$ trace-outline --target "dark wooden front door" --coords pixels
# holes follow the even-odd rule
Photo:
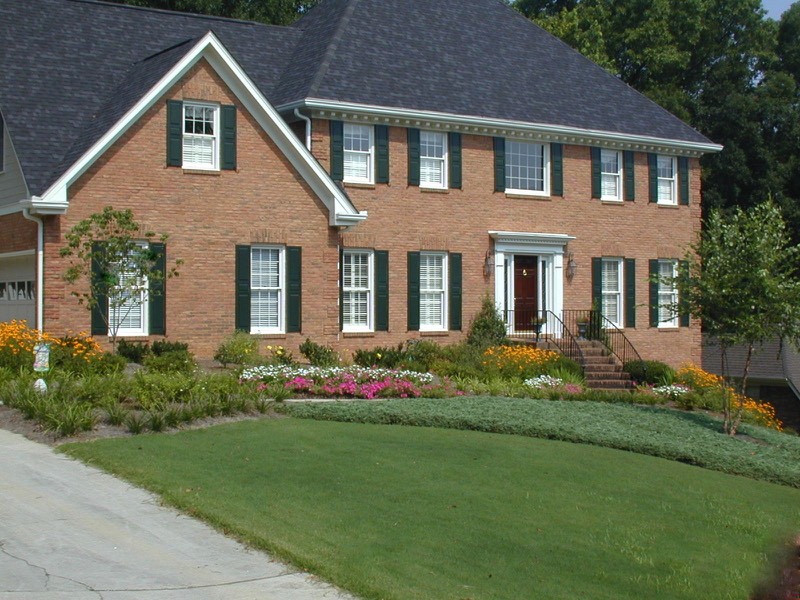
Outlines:
[[[517,331],[531,330],[531,320],[538,312],[538,285],[537,268],[538,256],[515,255],[514,260],[514,326]]]

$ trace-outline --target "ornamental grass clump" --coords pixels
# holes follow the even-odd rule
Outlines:
[[[554,366],[559,362],[560,356],[557,352],[541,349],[531,346],[518,346],[502,345],[488,348],[484,353],[482,365],[487,372],[505,377],[526,379],[547,373],[548,369]]]

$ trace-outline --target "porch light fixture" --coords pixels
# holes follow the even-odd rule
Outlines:
[[[489,278],[494,270],[494,252],[490,249],[486,251],[484,264],[483,267],[484,277]]]
[[[575,275],[577,271],[577,264],[574,259],[573,253],[571,251],[567,256],[566,276],[569,281],[571,281]]]

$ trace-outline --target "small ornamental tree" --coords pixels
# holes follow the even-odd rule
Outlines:
[[[791,245],[788,231],[780,209],[770,200],[746,211],[738,208],[728,215],[716,210],[710,213],[700,237],[686,257],[688,267],[680,270],[675,281],[678,290],[679,306],[674,309],[688,312],[702,321],[704,331],[716,340],[720,346],[722,376],[729,382],[727,352],[732,345],[745,345],[746,357],[739,379],[739,392],[744,396],[754,347],[767,340],[779,338],[797,347],[800,339],[800,281],[798,274],[800,247]],[[741,421],[742,407],[731,394],[726,392],[723,407],[725,432],[734,435]]]
[[[117,335],[121,325],[134,309],[138,309],[148,299],[163,293],[163,280],[179,275],[178,268],[183,262],[178,260],[168,269],[163,251],[168,235],[157,236],[153,231],[144,231],[135,220],[131,210],[116,210],[107,205],[101,212],[95,213],[76,224],[65,236],[68,245],[60,249],[60,255],[69,259],[69,265],[63,276],[67,283],[74,285],[85,279],[88,284],[88,291],[76,290],[71,292],[78,302],[103,320],[108,332],[112,346],[116,347]]]

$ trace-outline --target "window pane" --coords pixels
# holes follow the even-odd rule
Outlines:
[[[369,325],[369,293],[365,291],[363,292],[343,292],[343,304],[344,324],[352,326],[361,326],[365,327]]]
[[[602,287],[603,291],[614,292],[619,292],[619,261],[604,261],[602,263]]]
[[[256,328],[279,328],[279,290],[251,290],[251,327]]]
[[[187,164],[200,164],[213,165],[214,159],[215,138],[211,137],[205,137],[185,136],[183,142],[183,162]]]
[[[602,177],[602,186],[601,193],[603,198],[619,198],[619,177],[615,175],[603,174]]]
[[[540,144],[512,141],[506,140],[506,189],[513,189],[535,191],[544,191],[544,176],[545,172],[544,151],[544,146]]]
[[[348,151],[369,152],[370,148],[370,126],[346,123],[343,125],[344,145],[344,150]]]
[[[605,294],[602,298],[602,315],[612,323],[618,326],[619,324],[619,312],[620,297],[616,294]]]
[[[672,178],[674,174],[673,169],[673,160],[671,157],[659,156],[657,157],[658,171],[658,177],[663,178]]]
[[[262,288],[280,288],[280,251],[276,248],[253,248],[251,251],[251,286],[253,289]]]
[[[444,160],[421,158],[420,161],[420,182],[422,185],[427,184],[442,186],[444,185]]]
[[[434,132],[420,131],[420,156],[424,158],[443,158],[445,150],[444,134]]]
[[[420,258],[420,287],[421,291],[438,291],[443,290],[443,261],[444,257],[440,255],[426,255],[422,254]]]
[[[439,327],[443,326],[442,319],[442,306],[443,295],[440,293],[421,293],[420,298],[420,324],[424,326]]]
[[[673,182],[670,180],[658,179],[658,200],[665,202],[669,202],[673,201]]]
[[[345,179],[369,179],[369,154],[364,154],[345,152],[344,161],[344,175]]]

